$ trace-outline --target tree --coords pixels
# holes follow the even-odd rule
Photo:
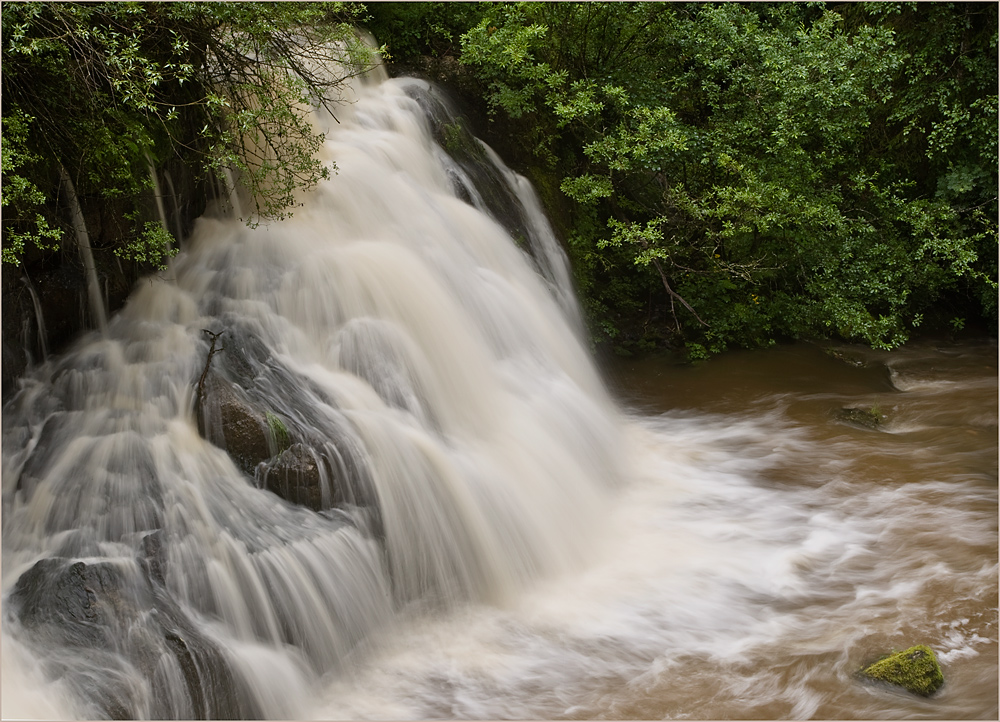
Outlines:
[[[161,264],[169,238],[157,223],[141,222],[140,200],[150,189],[148,166],[174,156],[206,173],[237,172],[254,203],[253,219],[284,217],[297,189],[308,188],[331,171],[315,157],[323,138],[309,123],[310,107],[328,103],[346,78],[366,69],[373,56],[357,37],[351,24],[364,8],[350,3],[149,3],[3,3],[3,260],[17,265],[27,244],[47,248],[59,242],[61,227],[54,208],[60,167],[66,167],[80,194],[132,202],[133,240],[116,251],[125,257]]]
[[[479,24],[463,37],[463,60],[488,83],[490,106],[513,121],[531,118],[524,134],[539,162],[564,172],[560,187],[577,205],[569,246],[597,335],[614,336],[622,319],[634,315],[657,295],[669,339],[698,357],[734,345],[759,346],[781,337],[836,335],[882,347],[897,345],[939,305],[967,308],[977,300],[979,313],[995,314],[996,266],[996,7],[851,5],[848,19],[821,4],[515,3],[490,6]]]

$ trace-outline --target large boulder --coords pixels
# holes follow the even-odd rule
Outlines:
[[[113,627],[123,620],[133,617],[141,610],[151,607],[151,595],[145,585],[122,585],[122,571],[110,563],[87,564],[81,561],[74,562],[58,558],[42,559],[19,578],[11,596],[11,603],[18,609],[21,622],[29,629],[54,628],[50,633],[62,638],[64,642],[75,644],[111,646],[113,642]]]
[[[37,643],[50,675],[64,679],[85,702],[90,719],[251,719],[260,717],[260,710],[218,646],[201,633],[166,592],[163,583],[163,541],[159,531],[144,538],[141,558],[132,563],[127,560],[88,562],[56,557],[41,560],[19,577],[10,596],[8,609],[22,622],[19,634],[27,644]],[[45,656],[54,641],[61,651],[55,656]],[[179,675],[164,671],[173,668]]]
[[[261,474],[262,487],[288,501],[319,511],[331,507],[332,495],[328,478],[328,470],[313,450],[301,443],[296,443],[263,467]]]
[[[228,452],[238,467],[251,476],[255,474],[258,464],[272,457],[277,451],[275,442],[271,435],[266,412],[252,406],[238,386],[213,373],[206,376],[198,411],[199,427],[204,438]]]
[[[292,503],[321,512],[342,505],[370,508],[376,505],[363,444],[348,418],[330,407],[336,406],[323,389],[284,367],[260,340],[260,331],[241,326],[237,320],[228,320],[223,332],[209,334],[219,346],[208,346],[203,376],[196,380],[199,431],[205,439],[227,451],[237,466],[261,487]],[[387,342],[376,348],[385,351],[378,369],[386,379],[377,388],[389,403],[421,415],[421,402],[411,388],[414,384],[405,376],[392,346]],[[356,353],[350,359],[360,365],[367,359]]]

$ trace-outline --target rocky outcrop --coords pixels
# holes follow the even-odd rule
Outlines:
[[[270,433],[266,412],[255,408],[236,384],[227,381],[217,374],[211,373],[205,379],[204,394],[199,403],[199,427],[204,438],[227,452],[240,469],[252,477],[258,465],[273,456],[277,449]]]
[[[869,408],[841,408],[835,414],[837,419],[842,422],[872,430],[878,430],[885,418],[878,407],[874,406]]]
[[[263,488],[292,503],[300,505],[319,511],[330,507],[333,497],[328,471],[322,461],[313,450],[301,443],[295,443],[264,466],[261,472],[260,477]]]
[[[203,437],[226,451],[241,470],[259,486],[292,503],[323,512],[342,504],[373,508],[375,504],[362,446],[349,422],[338,414],[316,413],[314,409],[317,400],[330,404],[319,389],[312,387],[307,379],[296,376],[274,359],[252,330],[233,325],[223,333],[209,333],[218,345],[208,347],[203,377],[197,380],[199,430]],[[270,408],[277,403],[283,411]],[[212,348],[222,349],[212,355]]]
[[[919,696],[929,696],[935,693],[945,682],[933,650],[925,645],[918,645],[905,650],[888,655],[865,667],[859,674],[866,679],[899,687]]]
[[[90,706],[88,712],[96,719],[186,718],[205,719],[259,719],[260,712],[237,678],[221,650],[195,627],[168,595],[163,584],[162,540],[156,534],[147,536],[143,544],[145,558],[132,565],[125,560],[90,563],[55,557],[41,560],[19,578],[9,598],[9,607],[22,623],[25,643],[40,642],[42,651],[54,641],[60,646],[60,657],[45,660],[51,676],[63,678]],[[151,694],[144,694],[129,682],[136,671],[151,682]],[[89,660],[83,667],[68,662],[73,656]],[[170,667],[180,672],[178,677],[163,673]]]

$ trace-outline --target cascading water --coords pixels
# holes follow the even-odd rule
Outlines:
[[[31,298],[35,319],[36,336],[40,353],[40,358],[43,362],[48,356],[46,327],[39,297],[29,277],[25,274],[21,279],[27,289]],[[27,348],[32,348],[26,344]]]
[[[237,220],[202,219],[184,255],[171,268],[177,282],[143,281],[102,338],[89,337],[30,377],[4,415],[3,579],[6,596],[5,635],[30,648],[48,677],[60,678],[76,699],[75,714],[94,717],[290,716],[322,676],[337,670],[361,643],[372,644],[405,609],[446,606],[460,600],[501,600],[534,578],[570,568],[581,559],[619,470],[616,414],[560,303],[498,223],[458,198],[416,97],[428,96],[426,84],[401,80],[362,88],[324,148],[341,170],[307,197],[293,221],[250,230]],[[211,382],[268,414],[323,471],[318,513],[286,502],[249,482],[227,453],[198,435],[198,417],[208,437],[218,440],[226,403],[198,398],[210,347],[208,330],[221,345],[209,366]],[[569,297],[564,261],[546,248],[541,263]],[[264,486],[267,464],[249,471]]]
[[[106,329],[35,369],[3,411],[3,717],[466,718],[996,718],[996,344],[971,352],[962,376],[941,380],[938,352],[872,359],[872,370],[895,362],[892,380],[810,350],[811,387],[793,387],[803,362],[795,349],[774,361],[784,387],[758,389],[753,363],[740,358],[712,377],[708,366],[687,370],[663,414],[625,413],[612,403],[584,347],[565,261],[528,185],[475,140],[456,136],[445,103],[421,80],[382,80],[361,86],[329,131],[324,151],[340,171],[309,194],[292,220],[251,230],[235,219],[203,218],[166,280],[143,281]],[[861,684],[851,676],[871,654],[924,641],[939,652],[949,681],[930,701]],[[885,434],[832,421],[830,409],[875,396],[896,410]],[[672,378],[661,365],[645,377]]]

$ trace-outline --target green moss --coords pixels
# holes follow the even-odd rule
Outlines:
[[[269,411],[265,414],[271,437],[278,452],[282,452],[290,446],[290,438],[287,428],[281,418]]]
[[[835,359],[852,366],[860,368],[867,366],[867,362],[861,357],[839,349],[831,347],[824,349],[825,353]]]
[[[864,677],[902,687],[915,694],[923,696],[930,696],[939,689],[944,682],[944,678],[933,651],[925,645],[917,645],[906,650],[889,655],[864,668],[861,673]]]
[[[444,149],[457,161],[484,162],[486,155],[482,147],[460,119],[456,119],[452,122],[444,124],[440,129],[438,139]]]
[[[837,411],[837,418],[845,422],[871,429],[878,429],[881,425],[883,417],[879,406],[876,402],[870,409],[858,408],[843,408]]]

